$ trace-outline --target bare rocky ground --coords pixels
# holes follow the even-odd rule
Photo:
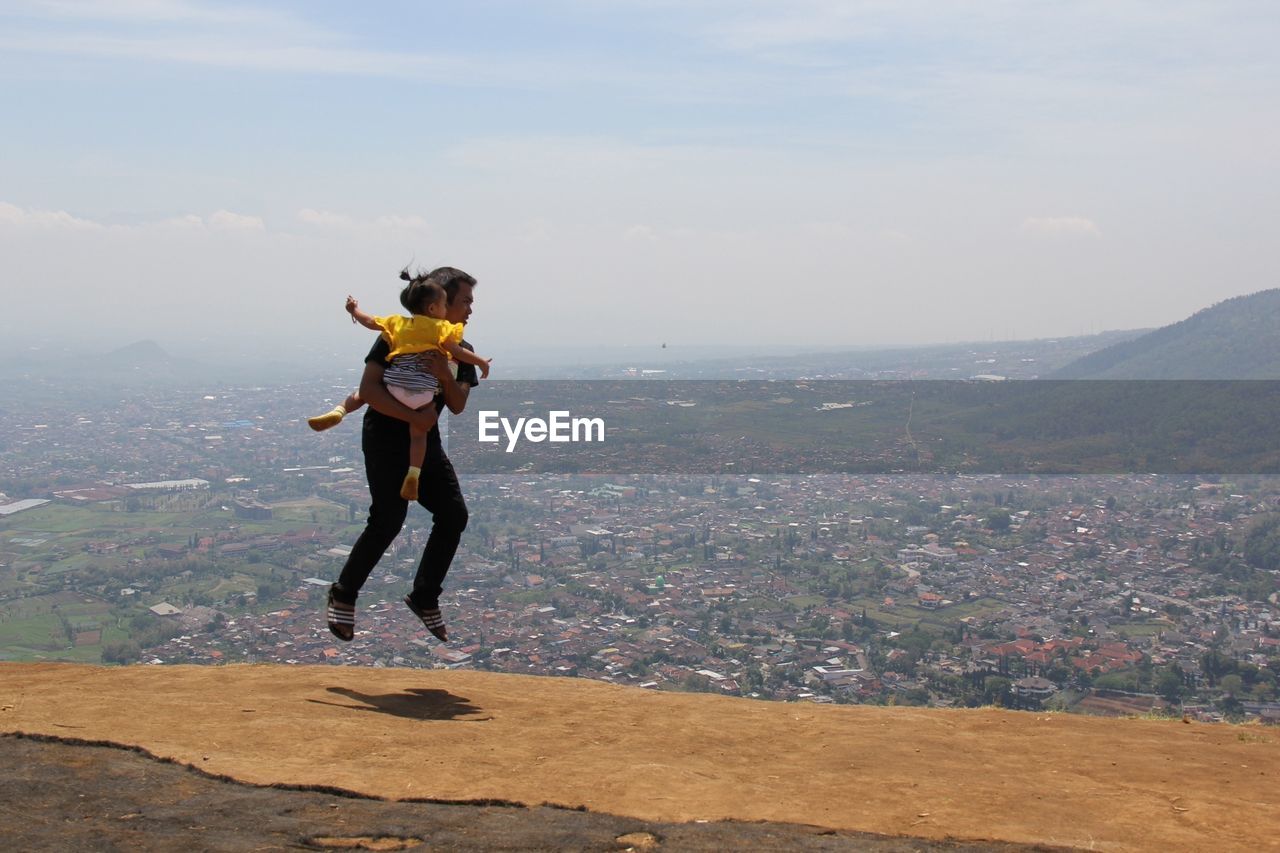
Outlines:
[[[725,821],[702,823],[662,823],[569,809],[498,803],[459,804],[378,800],[342,792],[251,786],[156,758],[139,749],[39,737],[0,736],[0,824],[8,850],[106,851],[429,850],[470,851],[607,851],[611,850],[698,851],[756,850],[908,852],[912,851],[997,851],[1004,853],[1066,849],[1000,843],[988,844],[887,837],[792,824]]]
[[[786,848],[890,839],[913,850],[940,843],[1039,845],[1109,851],[1280,851],[1280,730],[1153,719],[1120,720],[998,710],[816,705],[654,691],[584,680],[463,671],[290,665],[104,667],[0,662],[0,731],[124,746],[243,785],[196,808],[159,790],[143,799],[86,812],[32,802],[26,810],[7,801],[9,840],[54,824],[69,832],[65,815],[109,821],[75,840],[90,849],[141,820],[157,820],[166,802],[171,821],[142,836],[159,842],[190,826],[206,826],[195,849],[215,849],[218,831],[260,833],[261,848],[332,834],[337,837],[403,833],[443,849],[615,849],[618,837],[642,831],[688,849]],[[322,794],[313,806],[256,805],[267,786]],[[347,826],[297,817],[331,810],[330,792],[341,789],[370,799],[338,801]],[[788,832],[784,839],[725,840],[726,820],[739,832]],[[56,761],[27,762],[28,770],[0,763],[4,784]],[[131,784],[104,782],[92,796],[124,796]],[[446,803],[517,804],[521,807],[466,807],[457,819]],[[474,834],[512,825],[511,841]],[[381,811],[345,818],[357,801]]]

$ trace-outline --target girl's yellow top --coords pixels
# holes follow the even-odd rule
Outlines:
[[[403,316],[393,315],[384,317],[373,317],[374,321],[381,327],[391,349],[386,361],[400,355],[420,353],[435,350],[445,351],[442,344],[461,342],[465,324],[451,322],[424,315]]]

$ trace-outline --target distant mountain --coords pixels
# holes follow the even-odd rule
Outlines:
[[[0,382],[22,382],[28,395],[39,397],[46,393],[59,397],[71,392],[92,397],[98,393],[116,394],[123,387],[189,387],[194,384],[278,381],[315,374],[314,366],[308,371],[241,359],[201,360],[173,353],[153,340],[143,340],[109,350],[95,351],[66,351],[55,348],[33,348],[0,358]]]
[[[152,340],[144,340],[114,349],[103,354],[101,358],[101,363],[114,366],[131,366],[148,365],[167,362],[173,358],[159,344]]]
[[[1280,379],[1280,289],[1272,289],[1229,299],[1202,310],[1184,320],[1155,330],[1132,340],[1117,343],[1080,358],[1048,376],[1055,379]]]

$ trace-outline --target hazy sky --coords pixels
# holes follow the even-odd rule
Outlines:
[[[470,337],[484,351],[520,355],[544,342],[649,346],[762,342],[873,345],[1055,336],[1165,324],[1224,298],[1280,285],[1280,51],[1280,3],[1221,0],[843,0],[553,0],[546,2],[221,3],[198,0],[0,0],[0,241],[4,341],[80,346],[150,337],[172,347],[186,335],[238,349],[361,351],[369,334],[348,324],[341,305],[349,292],[374,313],[398,311],[396,271],[405,263],[458,265],[481,279]]]

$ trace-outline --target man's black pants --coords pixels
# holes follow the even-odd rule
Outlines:
[[[352,604],[374,567],[400,531],[407,516],[408,502],[398,495],[408,466],[408,429],[387,431],[366,420],[361,438],[371,502],[367,524],[341,571],[334,597]],[[436,433],[430,437],[421,467],[418,503],[432,514],[432,527],[414,580],[412,595],[415,604],[426,609],[437,606],[445,578],[468,520],[468,513],[454,469],[444,452]]]

